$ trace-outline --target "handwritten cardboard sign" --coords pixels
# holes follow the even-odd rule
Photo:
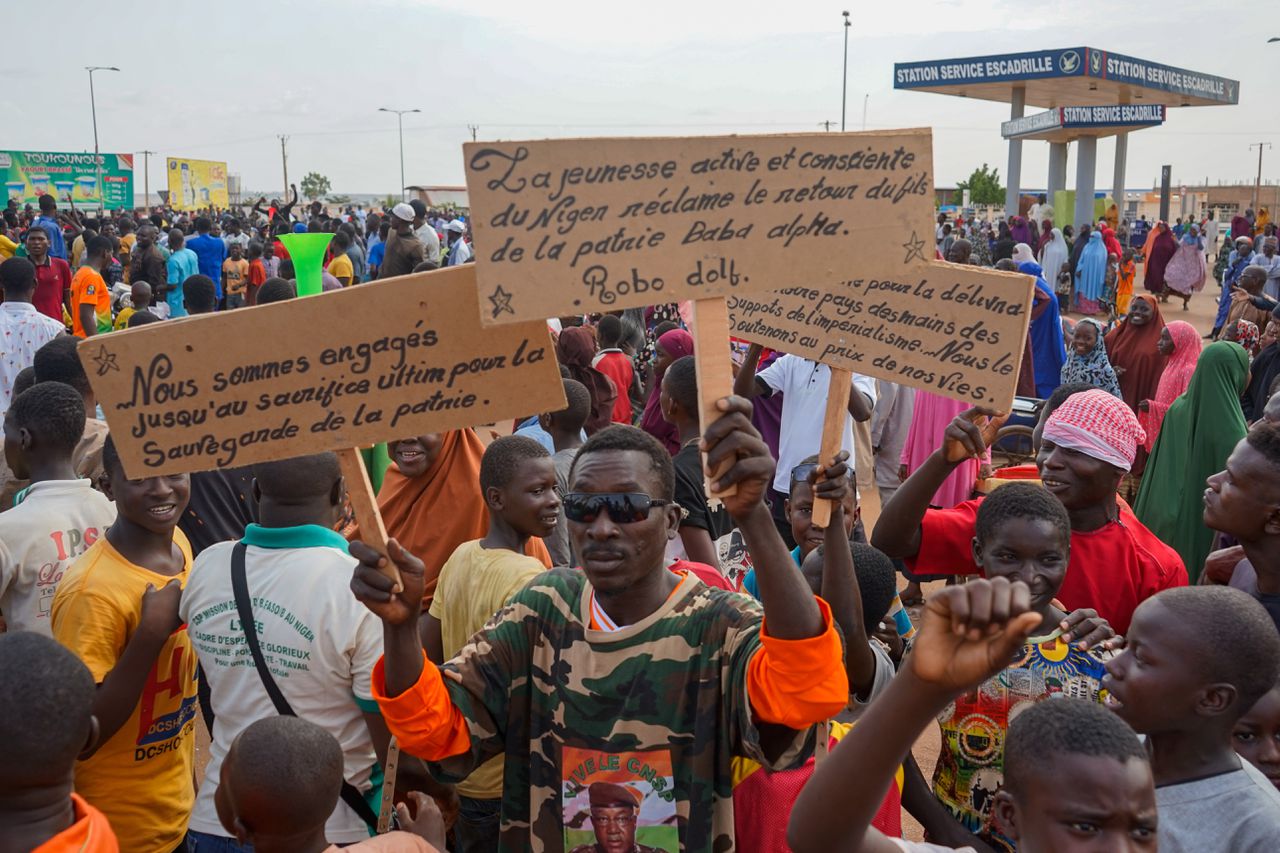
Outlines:
[[[934,261],[913,273],[891,277],[852,277],[835,286],[818,287],[799,286],[764,294],[736,294],[726,298],[733,335],[773,348],[860,373],[927,390],[949,397],[1007,411],[1013,399],[1026,338],[1035,283],[1031,276]]]
[[[891,274],[922,265],[934,255],[931,133],[927,128],[869,133],[679,138],[578,139],[465,144],[464,149],[484,324],[491,324],[776,289],[801,283],[832,284],[848,277],[849,266]]]
[[[312,297],[156,324],[85,340],[78,349],[130,477],[197,471],[340,449],[564,408],[563,387],[548,330],[544,320],[481,330],[473,265],[465,265],[435,272],[404,276]]]

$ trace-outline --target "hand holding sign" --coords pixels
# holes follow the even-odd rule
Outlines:
[[[944,458],[951,463],[960,462],[967,458],[979,458],[994,444],[1000,429],[1008,419],[1009,415],[999,413],[989,409],[975,407],[964,411],[949,424],[944,434],[943,448]]]

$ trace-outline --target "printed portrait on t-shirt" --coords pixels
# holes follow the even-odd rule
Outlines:
[[[564,848],[572,853],[676,853],[680,848],[670,750],[611,753],[565,746],[563,754],[564,777],[562,791],[563,814],[565,831]]]

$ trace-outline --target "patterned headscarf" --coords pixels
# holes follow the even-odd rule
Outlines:
[[[1122,397],[1117,376],[1107,356],[1104,338],[1104,331],[1100,323],[1091,318],[1084,318],[1077,325],[1077,330],[1086,323],[1094,328],[1097,339],[1092,350],[1084,356],[1078,355],[1073,346],[1068,348],[1068,359],[1061,369],[1060,377],[1062,384],[1086,383],[1104,390],[1118,398]]]
[[[1059,446],[1074,450],[1128,472],[1133,465],[1137,447],[1145,438],[1145,433],[1133,412],[1123,401],[1099,389],[1074,394],[1050,416],[1043,431],[1043,439]]]
[[[1236,322],[1234,340],[1252,357],[1257,355],[1260,333],[1258,326],[1252,321],[1242,319]]]

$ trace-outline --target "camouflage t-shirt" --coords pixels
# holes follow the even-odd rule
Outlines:
[[[443,669],[451,700],[468,720],[471,750],[429,766],[443,781],[458,781],[493,755],[506,755],[500,850],[564,851],[621,840],[662,851],[732,851],[734,834],[732,758],[743,755],[774,769],[789,768],[807,759],[814,743],[810,732],[793,732],[782,754],[771,759],[763,753],[747,695],[747,664],[760,647],[761,605],[738,593],[713,589],[689,575],[660,609],[637,624],[609,633],[589,628],[589,584],[581,571],[556,569],[533,578]]]

